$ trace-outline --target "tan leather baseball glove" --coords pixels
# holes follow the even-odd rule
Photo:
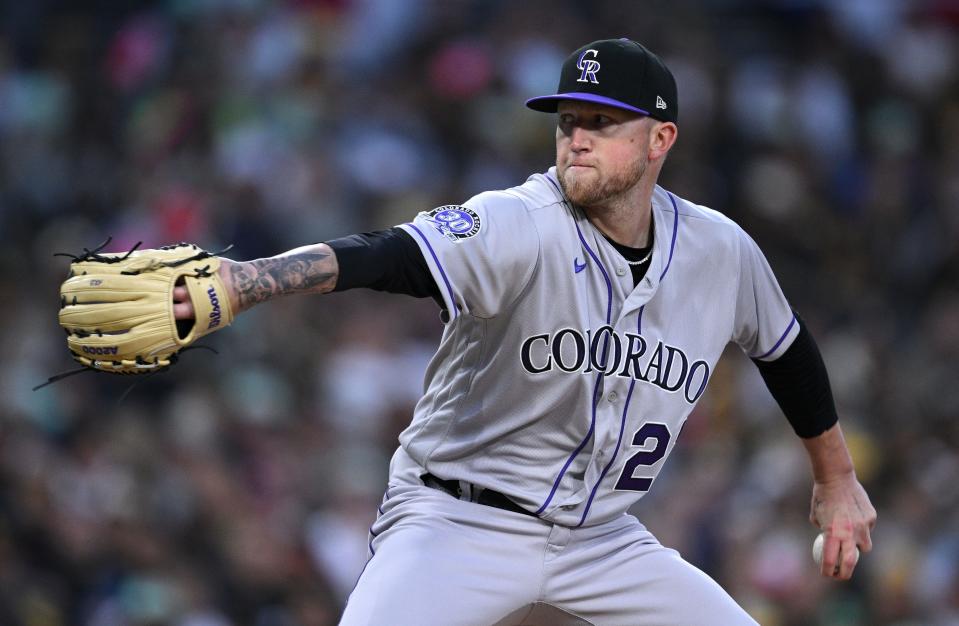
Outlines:
[[[181,243],[156,249],[132,250],[126,253],[100,253],[106,244],[73,258],[68,278],[61,284],[59,322],[66,332],[68,349],[75,360],[87,368],[110,373],[137,374],[154,372],[167,368],[177,361],[177,353],[203,336],[227,326],[234,320],[228,295],[217,272],[221,262],[219,258],[193,244]],[[191,324],[174,320],[173,288],[181,283],[187,287],[196,312],[195,321]]]

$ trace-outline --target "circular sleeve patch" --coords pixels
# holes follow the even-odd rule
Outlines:
[[[470,208],[458,205],[445,205],[421,214],[432,226],[446,238],[455,243],[474,236],[479,232],[481,225],[481,220],[478,214]]]

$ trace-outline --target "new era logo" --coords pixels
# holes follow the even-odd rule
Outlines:
[[[656,101],[656,105],[655,105],[657,109],[667,109],[667,105],[665,101],[659,96],[657,94]]]

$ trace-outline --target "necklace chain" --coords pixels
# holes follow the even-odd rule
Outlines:
[[[649,251],[644,258],[638,261],[634,261],[626,260],[627,264],[634,266],[641,265],[645,263],[650,259],[652,252],[652,247],[651,245]]]

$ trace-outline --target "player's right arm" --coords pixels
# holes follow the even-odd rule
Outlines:
[[[447,205],[418,215],[412,222],[386,230],[352,235],[327,242],[300,247],[273,257],[240,262],[223,259],[219,273],[229,294],[234,315],[279,296],[339,291],[360,287],[420,297],[432,297],[447,314],[447,320],[464,313],[486,318],[494,317],[516,298],[531,275],[537,257],[539,241],[533,225],[520,201],[508,194],[486,193],[475,197],[463,205]],[[195,314],[185,289],[174,290],[174,310],[176,319],[191,319]]]
[[[362,287],[421,298],[431,297],[442,307],[446,306],[422,251],[411,235],[399,227],[380,231],[356,234],[322,243],[303,246],[272,257],[243,262],[221,259],[220,275],[228,294],[234,315],[261,303],[282,296],[301,294],[319,294]],[[174,290],[174,309],[177,320],[194,318],[194,310],[185,287]]]
[[[272,257],[240,262],[222,258],[219,274],[229,295],[232,308],[235,315],[263,302],[285,295],[316,293],[327,293],[335,288],[339,274],[339,268],[336,255],[328,244],[321,243],[297,248]],[[177,287],[174,291],[174,312],[176,319],[190,319],[194,317],[194,310],[185,287]]]

